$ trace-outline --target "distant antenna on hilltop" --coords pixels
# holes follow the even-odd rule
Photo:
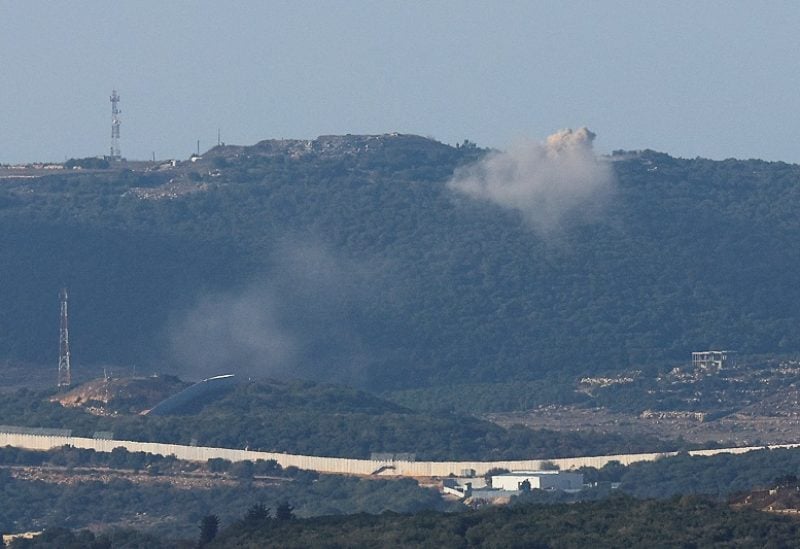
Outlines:
[[[71,383],[70,355],[69,344],[68,313],[68,293],[66,288],[62,288],[59,295],[60,301],[60,334],[58,372],[58,386],[60,390],[69,387]]]
[[[112,105],[111,143],[109,160],[116,161],[121,160],[121,153],[119,143],[121,121],[119,117],[122,111],[118,108],[118,104],[121,99],[116,90],[112,90],[112,94],[110,98]]]

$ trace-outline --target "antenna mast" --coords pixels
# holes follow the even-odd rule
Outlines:
[[[61,389],[69,387],[71,383],[70,356],[69,343],[68,316],[68,293],[65,287],[60,292],[60,334],[58,372],[58,387]]]
[[[110,160],[115,161],[121,160],[121,155],[119,143],[120,135],[120,129],[121,121],[119,117],[121,111],[118,107],[118,105],[120,98],[116,90],[112,90],[112,95],[109,97],[112,104],[112,116],[111,135]]]

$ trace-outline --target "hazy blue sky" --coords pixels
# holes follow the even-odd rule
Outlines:
[[[200,138],[202,150],[216,143],[218,127],[227,143],[250,144],[266,138],[312,138],[322,134],[405,132],[431,136],[450,144],[469,139],[483,146],[504,147],[523,136],[539,139],[561,128],[586,125],[598,134],[598,150],[651,148],[684,157],[753,157],[800,162],[800,2],[762,1],[500,1],[201,1],[59,2],[0,0],[0,162],[52,160],[108,153],[110,133],[110,91],[118,88],[122,101],[121,151],[127,158],[188,157]]]

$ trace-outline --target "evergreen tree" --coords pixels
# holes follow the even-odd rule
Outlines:
[[[219,519],[216,515],[211,514],[202,518],[200,525],[200,538],[199,542],[201,546],[211,541],[215,538],[219,528]]]
[[[283,502],[279,504],[276,510],[276,519],[282,521],[290,520],[294,518],[294,514],[293,513],[294,507],[290,505],[287,501],[283,501]]]
[[[247,511],[245,517],[246,522],[254,523],[266,521],[270,518],[270,508],[267,508],[262,501],[251,506]]]

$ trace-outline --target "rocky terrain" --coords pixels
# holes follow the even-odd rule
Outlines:
[[[585,378],[576,384],[576,390],[588,393],[590,400],[582,405],[545,405],[523,412],[485,414],[485,418],[504,426],[520,424],[530,427],[566,431],[648,435],[666,439],[683,439],[688,442],[717,445],[749,445],[793,443],[800,439],[800,365],[794,359],[749,359],[729,369],[713,372],[692,371],[690,367],[676,368],[664,375],[648,378],[637,372],[612,378]]]
[[[164,375],[154,375],[147,377],[128,377],[120,378],[106,377],[86,382],[68,391],[55,395],[51,400],[57,402],[66,407],[83,407],[92,413],[102,415],[119,412],[132,413],[140,413],[146,411],[173,394],[190,385],[174,376]]]

